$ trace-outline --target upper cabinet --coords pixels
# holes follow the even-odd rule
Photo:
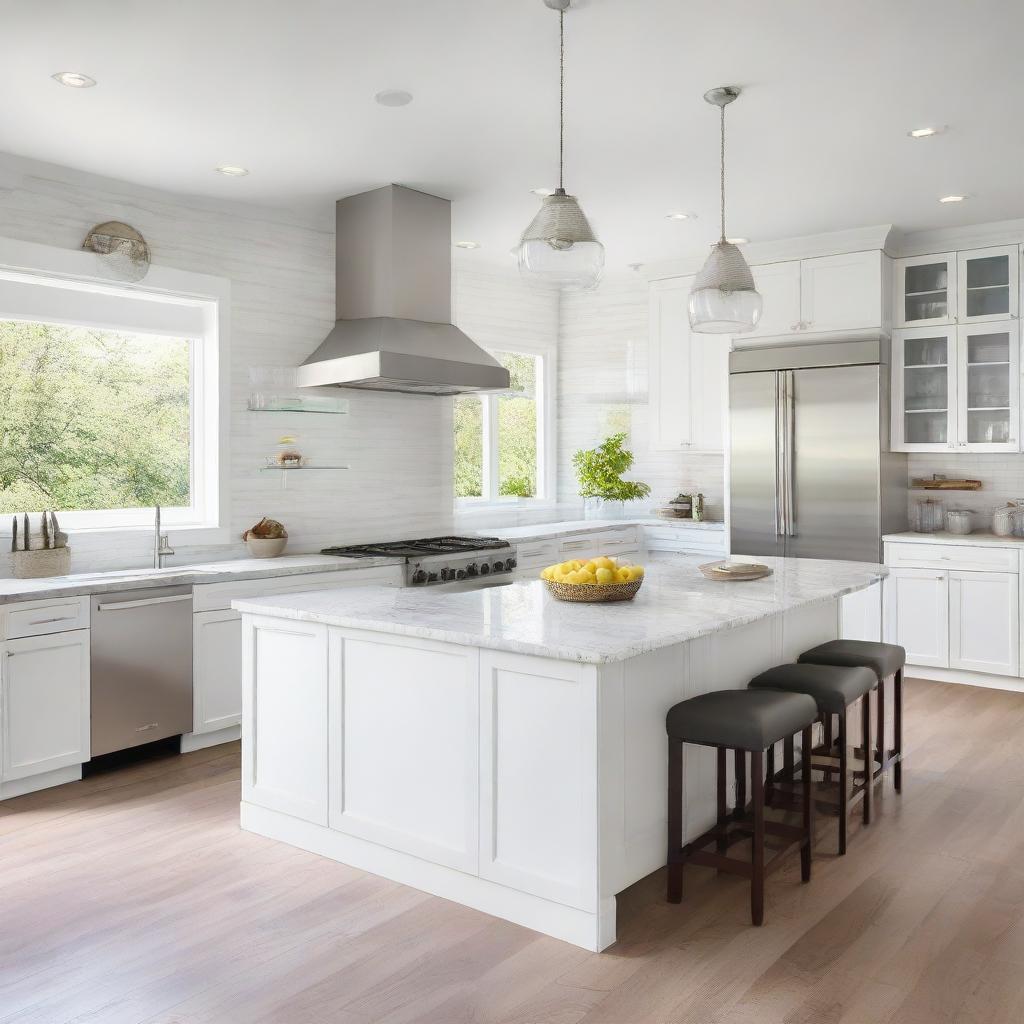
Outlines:
[[[885,303],[883,297],[884,264],[886,257],[879,251],[864,251],[753,266],[755,284],[763,299],[764,311],[756,330],[735,339],[738,347],[750,347],[761,339],[794,336],[822,336],[859,330],[876,330],[882,327]]]
[[[895,267],[896,324],[900,327],[916,327],[978,323],[1017,318],[1019,303],[1019,258],[1017,245],[919,256],[896,260]]]
[[[660,451],[722,452],[724,445],[724,422],[730,343],[729,336],[691,332],[688,316],[688,299],[694,278],[686,277],[654,281],[650,293],[650,374],[651,448]]]

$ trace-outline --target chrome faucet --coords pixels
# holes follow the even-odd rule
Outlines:
[[[159,505],[155,505],[154,558],[153,567],[158,569],[164,566],[164,557],[175,554],[169,543],[169,539],[166,533],[161,534],[161,509]]]

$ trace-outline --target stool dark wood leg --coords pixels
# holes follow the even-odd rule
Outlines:
[[[746,787],[747,779],[746,752],[741,749],[735,749],[734,754],[735,787],[735,800],[734,817],[738,819],[744,816],[746,808]]]
[[[862,739],[864,759],[864,782],[863,805],[862,811],[864,824],[869,825],[871,821],[873,782],[873,763],[874,749],[872,741],[871,712],[870,690],[861,697],[862,710]]]
[[[810,882],[811,874],[812,849],[814,840],[813,807],[813,788],[812,773],[810,767],[810,753],[812,741],[812,727],[807,727],[802,734],[802,743],[805,760],[802,775],[802,822],[804,834],[804,839],[801,849],[801,877],[803,882]]]
[[[879,681],[877,688],[877,721],[876,732],[877,760],[880,773],[886,761],[886,730],[885,709],[886,705],[885,694],[886,679],[884,678]]]
[[[830,751],[833,745],[833,717],[830,713],[823,716],[823,744],[827,752]]]
[[[847,828],[849,784],[847,732],[847,716],[844,712],[838,716],[839,764],[839,831],[838,850],[840,855],[845,855],[847,851]]]
[[[784,777],[787,783],[792,784],[795,778],[795,746],[794,737],[787,737],[784,742],[784,759],[783,763]]]
[[[765,788],[765,801],[769,806],[772,804],[774,793],[774,782],[776,770],[775,765],[775,744],[768,748],[766,758],[767,764]]]
[[[756,926],[762,925],[764,916],[764,809],[765,793],[763,760],[761,752],[753,752],[751,756],[751,777],[753,825],[751,860],[751,913],[752,923]]]
[[[668,806],[667,810],[668,830],[668,864],[667,901],[673,903],[680,903],[682,898],[682,851],[683,829],[682,810],[683,788],[683,741],[670,739],[668,743]]]
[[[894,676],[894,686],[893,690],[894,704],[893,712],[894,716],[894,746],[897,759],[894,768],[894,787],[897,792],[901,792],[902,780],[902,754],[903,750],[902,735],[903,689],[903,670],[899,669]]]
[[[728,821],[727,798],[727,749],[723,747],[717,747],[717,819],[718,833],[716,847],[718,854],[725,855],[728,851],[728,843],[726,833]]]

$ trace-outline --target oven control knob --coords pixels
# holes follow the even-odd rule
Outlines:
[[[424,570],[420,569],[413,573],[411,580],[414,585],[422,585],[428,583],[428,575]]]
[[[517,561],[515,558],[511,558],[506,561],[506,567],[510,570],[514,570],[517,566]]]
[[[451,570],[446,567],[441,569],[440,573],[440,577],[441,581],[447,581],[452,578]]]
[[[455,572],[455,579],[462,580],[466,578],[466,571],[461,569],[460,569]]]
[[[479,569],[476,563],[471,563],[473,564],[468,565],[465,571],[467,577],[475,577],[479,575]]]
[[[501,560],[497,560],[494,564],[494,572],[501,572],[506,570],[506,564]]]
[[[438,574],[434,572],[430,572],[428,578],[428,583],[434,583],[438,582],[439,578]]]
[[[480,565],[480,575],[488,575],[491,570],[491,566],[486,562]]]

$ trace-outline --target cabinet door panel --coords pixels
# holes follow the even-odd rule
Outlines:
[[[89,630],[78,630],[64,633],[9,641],[2,646],[2,665],[0,669],[2,770],[0,774],[5,782],[85,762],[89,759]]]
[[[811,333],[878,328],[882,321],[882,254],[876,251],[866,251],[802,260],[801,265],[801,318],[804,330]]]
[[[959,253],[957,274],[958,290],[958,322],[962,324],[1003,320],[1017,316],[1019,299],[1018,246],[993,247]]]
[[[799,261],[790,261],[751,267],[757,290],[763,298],[763,315],[754,331],[737,337],[736,348],[756,347],[756,339],[793,335],[798,332],[801,318],[801,270]]]
[[[900,327],[911,327],[949,325],[955,323],[957,295],[956,283],[957,273],[957,260],[955,252],[898,259],[894,266],[895,277],[896,325]]]
[[[954,570],[949,572],[950,632],[949,667],[1010,676],[1018,675],[1019,651],[1018,578],[1016,574],[967,572]]]
[[[891,586],[885,600],[894,602],[892,611],[895,629],[895,642],[907,649],[907,664],[927,666],[949,667],[949,610],[947,573],[933,570],[893,569],[890,576]]]
[[[956,329],[948,327],[906,329],[894,332],[892,351],[892,387],[891,448],[895,451],[950,451],[957,446],[957,411],[958,403],[957,380],[958,350]]]
[[[1019,330],[1017,322],[1005,320],[997,323],[963,325],[958,328],[957,359],[958,448],[980,452],[1019,451]]]
[[[693,336],[689,325],[687,303],[693,278],[656,282],[652,285],[650,299],[650,375],[651,447],[658,451],[676,451],[693,444],[693,409],[691,403],[691,348]]]
[[[201,733],[215,731],[239,724],[241,720],[242,688],[241,669],[242,652],[241,641],[241,616],[235,612],[228,610],[193,614],[193,642],[194,732]]]

